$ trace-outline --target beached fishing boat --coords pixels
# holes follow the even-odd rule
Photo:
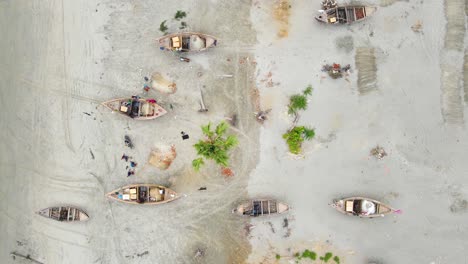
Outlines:
[[[394,212],[399,213],[401,210],[396,210],[387,205],[375,200],[369,198],[359,197],[351,197],[338,200],[334,200],[331,206],[340,212],[349,215],[357,216],[365,218],[382,217],[386,214]]]
[[[260,199],[252,200],[242,203],[236,208],[232,210],[233,213],[244,216],[253,216],[253,217],[266,215],[286,213],[289,209],[289,207],[286,203],[277,202],[276,200]]]
[[[125,186],[108,193],[106,197],[122,202],[132,204],[147,204],[154,205],[166,203],[173,201],[180,197],[176,192],[166,187],[160,185],[152,184],[135,184],[131,185]]]
[[[115,99],[101,103],[106,107],[125,116],[132,118],[136,120],[148,120],[157,118],[167,113],[161,106],[157,104],[155,99],[145,98],[141,98],[134,96],[130,98],[123,98]]]
[[[41,210],[36,213],[44,217],[53,219],[59,221],[69,222],[76,221],[85,221],[89,219],[88,215],[82,210],[80,209],[68,206],[65,206],[61,207],[52,207]]]
[[[369,16],[375,13],[377,9],[376,7],[366,6],[362,6],[350,5],[348,6],[338,6],[332,7],[327,9],[319,10],[317,15],[315,17],[317,21],[329,24],[349,24],[363,20]]]
[[[202,51],[217,45],[217,39],[212,36],[200,33],[192,32],[181,32],[167,35],[162,37],[158,39],[159,45],[161,50],[172,51],[188,52],[193,51]]]

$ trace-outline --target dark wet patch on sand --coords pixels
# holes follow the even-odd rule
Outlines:
[[[347,35],[349,36],[338,37],[335,42],[337,49],[342,50],[343,50],[347,53],[350,53],[354,48],[354,41],[352,36],[351,35]]]

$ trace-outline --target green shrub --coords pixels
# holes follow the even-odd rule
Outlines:
[[[310,140],[315,136],[315,132],[314,129],[312,129],[302,126],[296,126],[288,132],[283,135],[283,137],[286,141],[288,145],[289,149],[290,152],[294,154],[299,154],[301,151],[301,147],[304,140]]]
[[[280,260],[281,256],[278,254],[276,254],[275,258],[277,259],[275,260]]]
[[[326,263],[332,258],[333,254],[330,252],[328,252],[325,254],[326,255],[319,258],[324,261]]]
[[[337,256],[336,256],[332,259],[334,260],[336,264],[340,264],[340,258]]]
[[[317,254],[315,252],[311,251],[310,251],[307,249],[302,253],[301,258],[308,258],[312,260],[316,260],[316,258]]]
[[[187,13],[186,15],[186,12],[180,10],[179,9],[176,13],[174,18],[177,20],[179,20],[185,17],[186,17]]]
[[[159,30],[165,34],[167,33],[165,32],[169,29],[168,28],[165,24],[167,20],[163,20],[165,21],[161,22],[159,29]]]

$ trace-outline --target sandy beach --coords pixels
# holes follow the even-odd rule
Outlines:
[[[1,114],[0,205],[0,263],[35,263],[10,253],[26,256],[40,263],[295,263],[294,253],[309,249],[320,255],[331,252],[347,264],[429,263],[468,263],[468,197],[467,172],[468,136],[466,132],[468,94],[466,17],[468,13],[468,3],[462,0],[444,1],[386,0],[365,2],[378,8],[377,13],[366,20],[352,25],[337,26],[321,24],[313,19],[321,1],[261,1],[193,0],[180,2],[141,0],[46,1],[0,0],[0,99],[4,109]],[[232,177],[223,176],[218,166],[210,161],[199,173],[193,170],[191,162],[197,156],[193,146],[202,136],[201,125],[223,121],[233,123],[228,132],[237,135],[240,144],[231,154]],[[159,50],[156,39],[164,35],[158,28],[165,19],[169,32],[186,31],[203,32],[220,38],[218,46],[205,52],[184,55],[191,63],[181,62],[177,54]],[[176,201],[159,206],[130,205],[108,200],[104,194],[131,183],[155,183],[167,186],[183,195]],[[290,96],[300,92],[309,84],[314,88],[307,109],[301,113],[298,124],[316,128],[313,140],[304,142],[302,155],[290,154],[282,136],[291,126],[294,118],[286,112]],[[155,98],[169,113],[153,121],[135,121],[112,112],[99,104],[107,100],[133,95]],[[366,196],[389,204],[403,213],[374,219],[345,216],[329,206],[333,199],[350,196]],[[232,215],[231,210],[240,202],[252,198],[278,199],[292,206],[286,215],[250,219]],[[91,217],[83,223],[60,223],[34,214],[41,208],[71,204],[84,209]],[[167,170],[156,169],[147,163],[151,149],[175,146],[177,157]],[[157,73],[178,86],[174,94],[143,90],[145,79]],[[323,64],[351,64],[351,72],[343,78],[334,80],[321,70]],[[125,153],[138,164],[134,175],[127,177],[128,163],[120,159]],[[369,153],[377,144],[385,149],[388,155],[379,160]],[[263,125],[256,121],[254,112],[272,109]],[[173,16],[179,9],[187,13],[185,30]],[[200,90],[209,111],[200,113]],[[132,138],[135,148],[125,146],[124,135]],[[189,135],[187,140],[181,139],[181,131]],[[203,256],[196,256],[197,249],[203,251]]]

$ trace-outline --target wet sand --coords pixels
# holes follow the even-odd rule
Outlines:
[[[261,104],[272,108],[272,117],[261,130],[260,143],[260,161],[249,181],[249,196],[275,197],[291,205],[292,211],[286,216],[252,220],[253,228],[250,240],[253,246],[249,263],[292,263],[294,253],[309,249],[323,255],[328,252],[338,255],[343,263],[466,263],[468,246],[467,201],[468,194],[465,157],[467,153],[466,114],[467,106],[463,99],[463,55],[459,46],[467,47],[461,39],[464,33],[464,24],[460,24],[460,1],[448,2],[449,8],[444,12],[444,3],[408,1],[383,1],[375,16],[368,20],[351,26],[335,27],[316,23],[311,16],[320,7],[311,3],[292,2],[289,34],[287,39],[276,38],[278,25],[274,23],[274,5],[264,2],[252,9],[252,17],[258,34],[257,57],[260,77],[269,72],[277,86],[269,87],[258,78]],[[293,118],[287,115],[288,96],[302,91],[309,83],[315,88],[307,109],[301,115],[299,124],[316,128],[316,139],[303,144],[304,154],[301,158],[289,155],[281,136],[289,127]],[[367,196],[387,203],[403,212],[379,219],[362,219],[345,216],[337,212],[328,205],[333,199],[350,196]],[[319,70],[324,63],[335,63],[352,65],[352,73],[345,79],[333,80]],[[370,156],[370,150],[377,145],[383,146],[389,155],[380,160]],[[423,22],[422,32],[413,32],[410,27],[419,21]],[[282,257],[278,262],[275,257],[277,253]],[[284,227],[284,218],[288,219],[288,225]]]

